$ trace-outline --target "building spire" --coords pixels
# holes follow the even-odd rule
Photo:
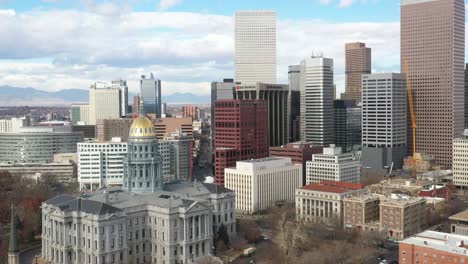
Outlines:
[[[14,203],[12,203],[11,206],[11,213],[10,232],[9,251],[9,254],[17,254],[19,250],[18,250],[17,231],[16,215]]]
[[[9,252],[10,253],[17,253],[18,251],[17,235],[16,224],[16,215],[14,203],[12,203],[11,206],[11,213],[10,232]]]

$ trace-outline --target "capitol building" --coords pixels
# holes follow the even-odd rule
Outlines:
[[[212,254],[214,240],[220,227],[225,230],[230,238],[236,235],[235,196],[231,190],[212,184],[198,182],[178,181],[163,183],[161,168],[161,160],[153,123],[144,114],[134,120],[129,132],[128,153],[124,160],[124,179],[122,188],[118,187],[101,188],[93,194],[76,197],[68,195],[61,195],[44,202],[42,206],[42,259],[54,264],[106,264],[110,263],[141,264],[149,263],[160,264],[175,264],[196,263],[197,259]]]

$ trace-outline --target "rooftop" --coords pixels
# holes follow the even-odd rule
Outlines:
[[[240,161],[238,162],[249,163],[260,163],[270,161],[274,161],[283,160],[286,158],[278,157],[269,157],[265,158],[255,159]]]
[[[467,221],[468,221],[468,209],[466,210],[465,210],[449,217],[450,220]]]
[[[399,243],[410,244],[425,247],[431,248],[436,250],[443,251],[454,254],[458,254],[468,256],[467,247],[468,249],[468,237],[466,236],[445,233],[427,230],[415,236],[405,239]]]
[[[324,181],[319,183],[315,183],[301,187],[300,189],[305,190],[317,191],[321,192],[340,193],[345,193],[351,191],[363,189],[364,189],[366,185],[353,183],[336,181]]]
[[[346,200],[351,201],[368,202],[366,201],[380,200],[380,197],[382,196],[375,194],[365,194],[367,195],[363,195],[347,197]]]

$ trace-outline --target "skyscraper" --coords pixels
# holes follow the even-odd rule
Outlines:
[[[290,128],[289,137],[289,142],[295,142],[300,140],[300,65],[290,65],[288,68],[288,76],[289,94],[289,98],[290,102],[288,104],[290,116],[289,123]]]
[[[269,146],[279,146],[289,143],[289,120],[290,116],[289,97],[289,90],[287,85],[259,83],[251,83],[249,84],[245,84],[237,85],[235,91],[235,99],[244,100],[251,100],[255,99],[266,100],[268,103],[268,134]]]
[[[236,82],[247,83],[263,82],[268,83],[276,83],[276,13],[273,11],[238,11],[235,15],[235,60]]]
[[[89,92],[89,125],[95,125],[98,120],[104,119],[121,118],[121,105],[120,100],[121,92],[119,88],[111,86],[107,83],[101,82],[97,82],[91,86]]]
[[[224,168],[235,166],[236,161],[268,157],[268,104],[266,100],[217,100],[214,105],[215,111],[215,120],[214,124],[215,130],[215,180],[217,185],[224,185]]]
[[[111,83],[112,87],[120,90],[120,107],[121,117],[126,117],[126,116],[128,112],[128,89],[127,82],[124,80],[118,79],[120,80],[113,80]]]
[[[463,0],[402,0],[401,5],[401,64],[403,73],[407,64],[409,79],[412,85],[414,101],[414,107],[417,127],[416,132],[416,152],[425,153],[434,157],[439,165],[450,167],[452,163],[452,139],[459,136],[463,132],[464,120],[464,66],[465,52],[464,48],[465,42],[465,4]],[[408,153],[412,156],[412,131],[408,125]]]
[[[327,146],[334,143],[334,95],[333,72],[333,60],[329,58],[316,57],[312,57],[301,61],[301,79],[300,90],[301,94],[300,103],[300,114],[301,126],[300,130],[301,136],[301,141],[307,142],[317,146]]]
[[[140,96],[144,104],[146,114],[156,114],[157,118],[161,118],[161,80],[155,79],[152,73],[149,77],[142,75],[140,81],[140,92],[141,92]]]
[[[215,114],[214,109],[215,101],[218,100],[230,100],[234,99],[234,90],[235,86],[234,81],[233,79],[223,79],[223,82],[212,82],[211,85],[211,109],[210,107],[211,113],[211,123],[210,127],[211,133],[211,148],[213,152],[214,150],[214,118]]]
[[[363,89],[362,114],[362,146],[363,144],[362,156],[363,166],[376,171],[384,169],[385,166],[391,166],[393,161],[395,168],[401,168],[406,151],[406,83],[404,75],[395,73],[380,73],[374,74],[363,75],[362,85]]]
[[[366,43],[355,42],[357,43],[345,43],[345,73],[346,77],[345,90],[345,99],[350,99],[359,102],[361,101],[362,86],[361,79],[362,75],[371,73],[371,49],[366,47]]]
[[[342,148],[343,152],[351,152],[355,146],[361,146],[361,131],[362,127],[361,124],[362,114],[361,107],[357,105],[355,100],[335,100],[334,103],[335,123],[334,127],[335,131],[335,143],[337,146]]]

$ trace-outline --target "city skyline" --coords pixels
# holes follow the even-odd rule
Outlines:
[[[399,67],[399,1],[318,1],[296,1],[295,7],[261,1],[250,3],[243,1],[232,3],[217,1],[205,4],[180,1],[179,5],[161,8],[158,1],[136,1],[132,6],[125,1],[110,2],[96,1],[83,1],[79,4],[64,1],[23,1],[19,3],[9,1],[0,3],[0,20],[6,25],[17,24],[18,31],[10,31],[8,26],[4,31],[5,39],[11,39],[0,46],[0,54],[4,58],[0,62],[0,85],[26,86],[47,90],[74,88],[84,89],[96,80],[109,80],[117,78],[127,79],[130,93],[138,91],[137,77],[147,72],[154,72],[164,83],[163,95],[178,92],[193,92],[210,94],[210,82],[234,77],[234,12],[238,10],[267,9],[275,11],[278,15],[277,28],[277,75],[279,83],[287,83],[287,65],[297,65],[303,58],[320,53],[335,60],[335,79],[339,95],[344,89],[344,43],[361,41],[373,48],[373,72],[397,71]],[[64,21],[59,25],[53,24],[55,20]],[[301,9],[311,9],[310,15]],[[371,8],[371,13],[363,12]],[[50,33],[50,26],[55,33]],[[201,8],[205,5],[210,8]]]

